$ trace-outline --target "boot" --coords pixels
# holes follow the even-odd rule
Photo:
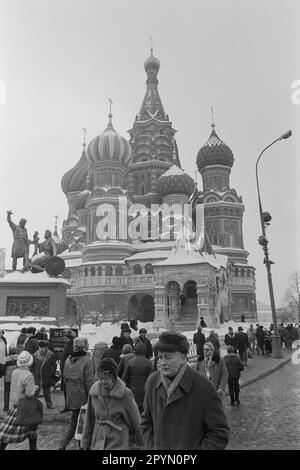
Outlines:
[[[37,439],[35,439],[29,438],[29,450],[37,450]]]
[[[232,395],[230,395],[231,403],[230,401],[230,406],[234,406],[234,396]]]
[[[235,394],[235,403],[238,405],[240,405],[239,394],[237,391]]]

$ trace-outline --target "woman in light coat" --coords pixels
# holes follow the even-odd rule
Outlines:
[[[138,408],[132,393],[118,376],[118,367],[115,361],[109,357],[101,360],[98,367],[97,374],[99,379],[90,389],[81,445],[82,449],[99,450],[118,450],[129,449],[129,431],[134,435],[138,446],[143,446],[143,439],[140,424],[141,419]]]
[[[12,372],[11,381],[10,397],[12,405],[12,409],[7,414],[0,424],[0,450],[4,450],[8,444],[23,442],[27,437],[29,440],[29,450],[37,450],[37,425],[25,426],[15,424],[16,419],[17,407],[19,400],[25,397],[29,398],[34,397],[36,389],[33,375],[29,369],[32,365],[33,361],[32,355],[27,351],[22,351],[18,357],[17,362],[17,369]]]

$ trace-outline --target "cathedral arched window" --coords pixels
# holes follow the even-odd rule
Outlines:
[[[245,277],[245,271],[242,267],[241,272],[241,277]]]
[[[213,243],[213,245],[218,245],[218,239],[217,234],[214,233],[212,237]]]
[[[145,267],[145,273],[148,274],[153,274],[153,267],[151,263],[148,263]]]
[[[112,276],[113,272],[112,271],[112,266],[106,266],[105,269],[105,275],[108,276]]]
[[[88,268],[85,268],[84,271],[84,275],[86,278],[89,274],[89,272]]]
[[[137,264],[133,266],[133,271],[134,275],[138,275],[142,274],[142,270],[141,265]]]
[[[239,269],[237,268],[235,268],[235,277],[238,277],[239,275]]]
[[[118,276],[122,276],[123,274],[123,268],[121,266],[117,266],[115,269],[115,275]]]
[[[96,272],[95,267],[92,267],[91,270],[91,276],[95,276]]]
[[[251,276],[251,272],[250,269],[247,269],[247,277],[250,277]]]
[[[102,276],[102,268],[103,267],[99,266],[97,272],[98,270],[98,276]]]

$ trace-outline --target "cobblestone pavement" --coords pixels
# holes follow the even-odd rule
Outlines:
[[[257,450],[268,449],[272,450],[289,449],[295,449],[300,450],[300,366],[289,363],[274,373],[242,389],[240,395],[241,405],[232,407],[228,406],[227,411],[231,429],[230,441],[227,449],[236,450]],[[42,450],[57,450],[67,424],[55,421],[50,423],[45,423],[39,427],[38,448]],[[28,450],[28,440],[22,443],[9,445],[7,450]],[[77,444],[74,439],[68,446],[68,450],[77,450]]]
[[[240,395],[241,404],[240,407],[228,407],[228,416],[231,427],[231,434],[228,449],[239,450],[261,450],[265,449],[272,450],[288,450],[295,449],[300,450],[300,365],[295,365],[290,363],[268,376],[242,389]]]

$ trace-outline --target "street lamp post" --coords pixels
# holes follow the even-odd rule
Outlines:
[[[258,178],[258,164],[263,153],[270,147],[275,143],[280,140],[289,138],[293,134],[290,130],[265,147],[260,154],[256,162],[256,178],[260,217],[262,233],[258,240],[264,251],[264,264],[266,265],[268,282],[269,293],[271,306],[273,326],[274,328],[273,341],[272,356],[275,358],[282,358],[281,343],[280,336],[278,332],[276,313],[271,271],[271,264],[275,264],[269,259],[268,242],[266,237],[266,233],[265,228],[269,225],[271,218],[270,214],[267,212],[263,212],[261,200],[260,193]]]

